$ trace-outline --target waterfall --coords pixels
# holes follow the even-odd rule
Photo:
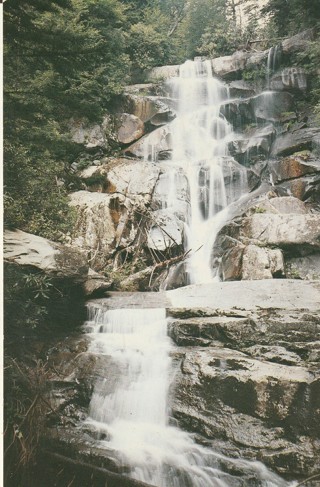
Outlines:
[[[275,72],[278,67],[280,63],[281,55],[281,45],[277,45],[270,48],[268,53],[267,64],[267,70],[266,74],[267,82],[267,87],[269,90],[270,86],[270,81],[271,75]]]
[[[91,339],[90,351],[108,360],[109,365],[101,373],[102,377],[97,381],[92,397],[87,425],[99,433],[98,445],[119,457],[131,477],[157,487],[242,487],[249,485],[268,487],[282,487],[289,485],[258,462],[251,462],[239,459],[232,459],[196,444],[190,434],[182,431],[169,423],[168,396],[171,375],[173,370],[170,355],[172,344],[167,335],[167,322],[164,309],[136,309],[106,310],[93,306],[89,308],[89,318],[85,328]],[[233,473],[240,472],[239,477]]]
[[[193,61],[188,61],[180,67],[179,77],[172,78],[168,83],[172,98],[177,102],[176,119],[169,125],[170,129],[172,152],[171,160],[166,162],[166,169],[168,176],[166,180],[166,190],[163,194],[163,207],[181,217],[181,191],[179,191],[179,182],[183,174],[187,181],[187,208],[184,217],[184,246],[191,256],[187,261],[188,283],[200,283],[210,281],[214,278],[211,259],[212,251],[216,235],[228,218],[228,206],[247,191],[246,171],[229,155],[228,146],[235,136],[232,127],[221,113],[221,107],[229,100],[229,91],[227,86],[212,75],[211,62],[197,59]],[[156,139],[155,144],[151,151],[153,160],[157,161],[160,145]],[[237,188],[235,192],[234,181],[237,181]]]

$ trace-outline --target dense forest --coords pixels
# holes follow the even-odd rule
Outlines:
[[[98,122],[127,84],[143,81],[144,72],[155,66],[180,63],[195,56],[214,57],[230,54],[238,49],[255,49],[260,39],[259,47],[269,48],[279,39],[318,25],[320,14],[318,0],[303,0],[254,2],[242,0],[59,0],[52,2],[38,0],[30,2],[8,0],[4,6],[4,99],[5,129],[4,200],[6,225],[57,240],[62,239],[64,234],[72,229],[73,216],[67,202],[67,191],[77,184],[69,166],[79,155],[79,146],[70,140],[69,121],[80,117]],[[316,40],[299,61],[311,72],[319,67],[320,43]],[[315,83],[311,93],[313,106],[319,109],[320,88]]]

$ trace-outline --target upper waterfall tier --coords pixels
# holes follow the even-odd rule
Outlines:
[[[170,137],[171,159],[166,165],[167,178],[161,207],[181,218],[181,178],[183,174],[187,182],[186,199],[186,213],[183,217],[184,223],[184,244],[186,251],[190,251],[191,256],[186,263],[189,283],[197,283],[213,280],[214,274],[211,259],[213,245],[217,233],[226,220],[228,213],[227,207],[247,191],[246,170],[242,167],[229,155],[228,146],[235,136],[233,129],[222,113],[221,108],[229,98],[229,91],[226,85],[212,76],[211,63],[197,59],[193,61],[188,61],[180,67],[179,76],[168,81],[172,99],[177,100],[176,119],[166,127],[166,138]],[[152,138],[146,139],[145,159],[151,152],[153,161],[157,161],[160,148],[157,140]],[[162,187],[164,182],[162,177]]]

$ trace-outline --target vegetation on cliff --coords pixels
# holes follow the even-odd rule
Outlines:
[[[262,9],[248,0],[176,0],[172,1],[124,0],[60,0],[53,2],[35,0],[31,3],[10,0],[4,4],[4,54],[5,69],[4,92],[5,131],[4,200],[7,225],[57,240],[73,226],[73,216],[67,204],[68,183],[72,178],[69,169],[80,148],[70,140],[68,123],[71,118],[83,117],[97,122],[128,82],[142,79],[143,71],[157,65],[181,63],[186,59],[197,55],[216,56],[229,54],[239,48],[248,48],[258,39],[267,39],[266,45],[272,45],[274,38],[292,34],[307,27],[315,27],[319,21],[318,1],[293,0],[290,4],[276,0],[268,0]],[[319,40],[311,47],[309,55],[302,60],[311,70],[316,68],[319,58]],[[319,85],[314,85],[315,103],[319,96]],[[243,20],[245,9],[247,22]]]

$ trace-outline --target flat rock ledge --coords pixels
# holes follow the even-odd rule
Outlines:
[[[216,282],[188,286],[165,292],[133,292],[110,292],[107,298],[91,300],[90,304],[114,309],[119,308],[167,308],[170,315],[170,310],[175,308],[193,310],[205,308],[210,315],[209,310],[221,310],[221,315],[227,310],[254,310],[274,308],[291,310],[302,309],[313,311],[320,310],[320,281],[310,281],[279,279],[271,280]]]

